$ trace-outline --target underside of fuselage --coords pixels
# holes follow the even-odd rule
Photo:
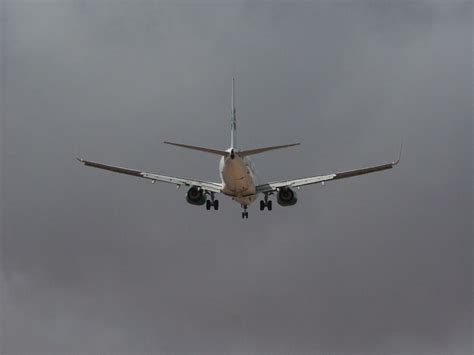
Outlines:
[[[254,202],[257,198],[255,180],[255,175],[251,167],[247,157],[242,158],[236,153],[231,155],[221,158],[219,169],[223,186],[223,193],[242,205],[247,206]]]

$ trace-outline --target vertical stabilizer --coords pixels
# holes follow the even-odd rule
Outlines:
[[[232,78],[232,90],[231,107],[232,105],[231,112],[231,148],[235,148],[236,146],[236,116],[235,101],[235,97],[234,78]]]

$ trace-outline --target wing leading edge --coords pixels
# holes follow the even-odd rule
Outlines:
[[[321,183],[327,181],[342,179],[371,173],[385,170],[390,169],[397,165],[400,161],[402,148],[400,148],[399,156],[397,160],[391,163],[373,166],[360,169],[353,170],[324,175],[303,178],[291,180],[286,180],[268,183],[260,185],[256,187],[257,192],[262,193],[266,193],[278,190],[279,188],[286,187],[299,187],[307,185]]]
[[[161,175],[120,167],[109,165],[77,158],[78,161],[86,166],[97,168],[114,172],[143,178],[151,180],[154,182],[158,181],[163,182],[174,184],[180,186],[184,185],[187,186],[196,186],[210,192],[220,193],[222,189],[222,185],[220,183],[204,181],[193,179],[183,178]]]

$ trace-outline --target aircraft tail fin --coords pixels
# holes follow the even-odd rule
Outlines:
[[[167,144],[189,149],[195,150],[199,151],[218,155],[226,157],[230,155],[233,160],[234,156],[234,150],[237,144],[236,139],[236,120],[235,97],[235,80],[236,79],[232,78],[232,84],[231,107],[231,146],[230,153],[228,151],[196,146],[189,145],[165,141],[164,143]],[[236,150],[237,154],[242,157],[261,153],[273,150],[296,146],[301,144],[299,143],[295,143],[293,144],[279,145],[246,150],[241,150],[243,151]]]
[[[231,148],[235,148],[237,143],[236,142],[236,119],[235,98],[235,93],[234,84],[235,80],[236,79],[232,78],[232,86],[231,107]]]

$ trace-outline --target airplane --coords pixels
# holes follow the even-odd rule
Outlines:
[[[215,194],[221,194],[230,198],[240,204],[242,209],[242,219],[248,219],[248,208],[259,196],[264,195],[260,202],[260,210],[272,211],[272,201],[269,196],[276,195],[276,200],[279,205],[284,207],[296,205],[298,199],[296,191],[303,186],[314,184],[323,184],[327,181],[337,180],[390,169],[400,162],[402,146],[397,160],[389,163],[353,170],[289,180],[284,180],[259,184],[256,177],[254,166],[248,156],[279,149],[297,146],[299,143],[272,146],[243,150],[238,148],[236,137],[237,126],[236,119],[234,79],[232,79],[231,114],[231,124],[230,147],[225,150],[215,149],[165,141],[166,144],[216,155],[220,156],[219,170],[221,182],[215,182],[168,176],[104,164],[79,158],[76,159],[86,166],[92,167],[151,180],[152,183],[163,182],[174,184],[179,188],[184,185],[189,188],[186,194],[186,201],[192,205],[205,206],[207,210],[219,210],[219,202]]]

